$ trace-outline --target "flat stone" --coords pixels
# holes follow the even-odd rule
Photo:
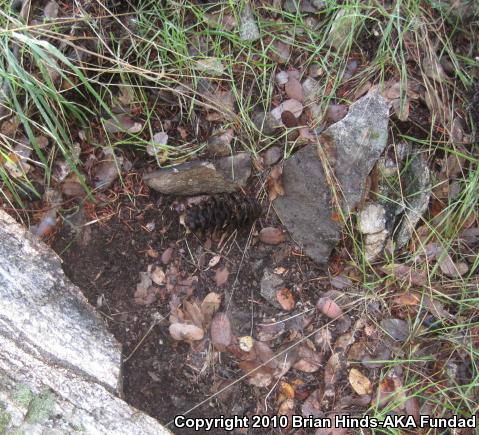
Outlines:
[[[338,243],[341,226],[337,219],[332,218],[335,212],[332,202],[331,188],[327,182],[322,162],[319,157],[318,150],[325,155],[338,183],[336,190],[345,213],[349,213],[361,200],[365,191],[367,177],[385,147],[387,141],[389,112],[387,101],[375,90],[352,104],[346,117],[331,126],[321,134],[319,148],[312,144],[301,149],[285,162],[283,172],[283,183],[285,194],[274,201],[274,206],[278,215],[291,234],[294,240],[302,246],[306,254],[320,264],[326,264],[332,250]]]
[[[143,179],[148,186],[164,194],[183,195],[215,194],[232,192],[245,185],[251,173],[251,159],[248,153],[238,153],[237,155],[221,158],[214,163],[206,161],[198,160],[181,164],[172,168],[160,169],[144,176]]]
[[[331,151],[330,147],[331,160],[337,159],[334,165],[335,175],[340,185],[345,211],[350,211],[360,202],[364,194],[367,177],[385,148],[387,142],[388,134],[389,108],[386,101],[376,90],[369,93],[351,105],[348,114],[340,121],[332,125],[320,135],[321,144],[326,143],[336,151]]]

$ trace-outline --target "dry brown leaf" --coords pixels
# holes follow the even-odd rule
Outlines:
[[[469,269],[468,265],[466,263],[462,262],[455,263],[449,254],[444,255],[439,261],[439,266],[443,274],[447,275],[448,277],[455,278],[460,277],[467,273]]]
[[[393,275],[397,279],[407,279],[411,284],[419,286],[426,286],[428,283],[428,277],[427,272],[414,269],[408,266],[401,264],[390,264],[381,268],[385,273]]]
[[[354,368],[352,368],[349,373],[349,381],[353,389],[357,394],[362,395],[368,395],[372,393],[372,385],[370,380],[358,370]]]
[[[276,297],[283,310],[289,311],[293,310],[295,306],[295,300],[293,295],[290,289],[286,288],[283,288],[276,291]]]
[[[285,240],[285,233],[281,229],[273,227],[266,227],[261,230],[259,234],[259,239],[264,243],[270,245],[277,245],[281,243]]]
[[[191,324],[181,323],[172,323],[169,328],[169,332],[173,339],[180,341],[185,341],[189,342],[202,340],[204,336],[204,332],[203,329]]]
[[[217,265],[221,259],[221,255],[214,255],[209,261],[208,266],[211,268]]]
[[[216,349],[223,351],[229,346],[230,346],[233,340],[233,335],[230,322],[228,317],[226,313],[217,313],[214,317],[212,321],[211,328],[211,340]]]
[[[158,285],[164,285],[166,281],[166,277],[165,273],[161,267],[156,266],[150,276],[153,282]]]
[[[285,85],[285,91],[288,97],[292,99],[294,99],[302,103],[304,99],[304,94],[302,86],[298,79],[294,78],[295,77],[290,77],[288,81]]]
[[[229,271],[228,269],[225,265],[224,267],[217,269],[215,275],[215,281],[217,286],[219,286],[223,285],[227,282],[229,275]]]
[[[245,352],[250,353],[254,346],[254,341],[253,337],[249,336],[243,336],[239,338],[239,346],[242,351]]]
[[[211,292],[206,295],[201,304],[200,308],[205,320],[206,326],[209,324],[213,316],[219,308],[221,303],[221,296],[217,293]]]
[[[254,361],[248,361],[244,360],[239,362],[239,367],[244,373],[248,375],[247,382],[252,385],[259,387],[266,387],[270,385],[273,379],[273,377],[270,370],[266,366],[260,367],[261,363]]]
[[[184,301],[183,303],[183,307],[184,307],[190,319],[194,325],[200,328],[204,328],[205,326],[205,321],[204,316],[200,309],[200,307],[196,304],[198,303],[191,303],[188,301]]]
[[[333,300],[327,297],[321,297],[316,304],[316,308],[325,315],[330,318],[334,319],[342,316],[343,312],[337,303]]]
[[[298,360],[294,363],[293,368],[308,373],[312,373],[317,371],[321,368],[322,356],[318,353],[305,345],[300,345],[298,351]]]
[[[165,265],[167,265],[171,260],[171,259],[173,252],[173,248],[169,247],[162,253],[161,258],[161,262]]]

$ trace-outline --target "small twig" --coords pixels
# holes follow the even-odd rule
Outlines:
[[[127,362],[136,352],[146,339],[152,331],[153,330],[155,326],[159,325],[161,321],[165,319],[165,317],[157,315],[159,313],[155,313],[153,321],[148,330],[145,334],[140,340],[129,355],[123,360],[123,363]]]

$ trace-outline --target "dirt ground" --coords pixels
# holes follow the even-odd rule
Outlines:
[[[186,343],[173,340],[168,330],[169,296],[165,289],[154,303],[145,306],[135,303],[134,295],[140,272],[146,271],[149,265],[162,264],[161,254],[169,248],[174,248],[169,264],[175,264],[180,276],[198,277],[190,297],[201,300],[212,290],[223,295],[222,309],[228,313],[236,336],[253,335],[256,325],[269,320],[284,318],[285,314],[267,303],[260,296],[260,281],[265,267],[274,268],[283,267],[288,270],[287,287],[294,289],[297,297],[297,312],[310,308],[321,292],[324,273],[305,257],[295,251],[293,242],[271,247],[258,242],[254,247],[249,243],[250,227],[223,234],[222,261],[231,273],[226,285],[216,286],[213,269],[208,267],[208,262],[216,251],[219,242],[215,238],[210,249],[205,249],[211,234],[186,234],[172,206],[174,198],[168,198],[154,192],[145,193],[144,188],[136,187],[142,193],[131,198],[124,196],[115,206],[115,211],[110,218],[110,206],[106,207],[105,219],[88,227],[88,233],[76,234],[66,222],[52,245],[64,262],[64,271],[71,280],[81,288],[92,305],[96,306],[105,319],[111,331],[123,346],[124,364],[124,393],[126,401],[166,424],[179,414],[183,414],[200,403],[206,402],[192,411],[189,416],[250,415],[258,413],[264,405],[264,397],[258,396],[258,391],[244,381],[236,383],[218,396],[208,399],[226,385],[242,376],[237,360],[226,353],[212,352],[211,345],[196,351]],[[319,379],[317,374],[302,373],[308,390],[315,389]],[[164,320],[152,327],[159,313]],[[256,222],[256,227],[267,221],[265,217]],[[266,400],[274,403],[275,393]],[[182,431],[171,427],[177,434]],[[269,407],[271,413],[275,405]]]

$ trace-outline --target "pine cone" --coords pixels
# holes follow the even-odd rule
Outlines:
[[[218,230],[229,226],[236,227],[241,227],[254,222],[261,214],[261,206],[255,198],[246,197],[236,193],[228,195],[220,195],[212,197],[201,203],[192,205],[186,212],[185,224],[191,231],[200,230]]]

